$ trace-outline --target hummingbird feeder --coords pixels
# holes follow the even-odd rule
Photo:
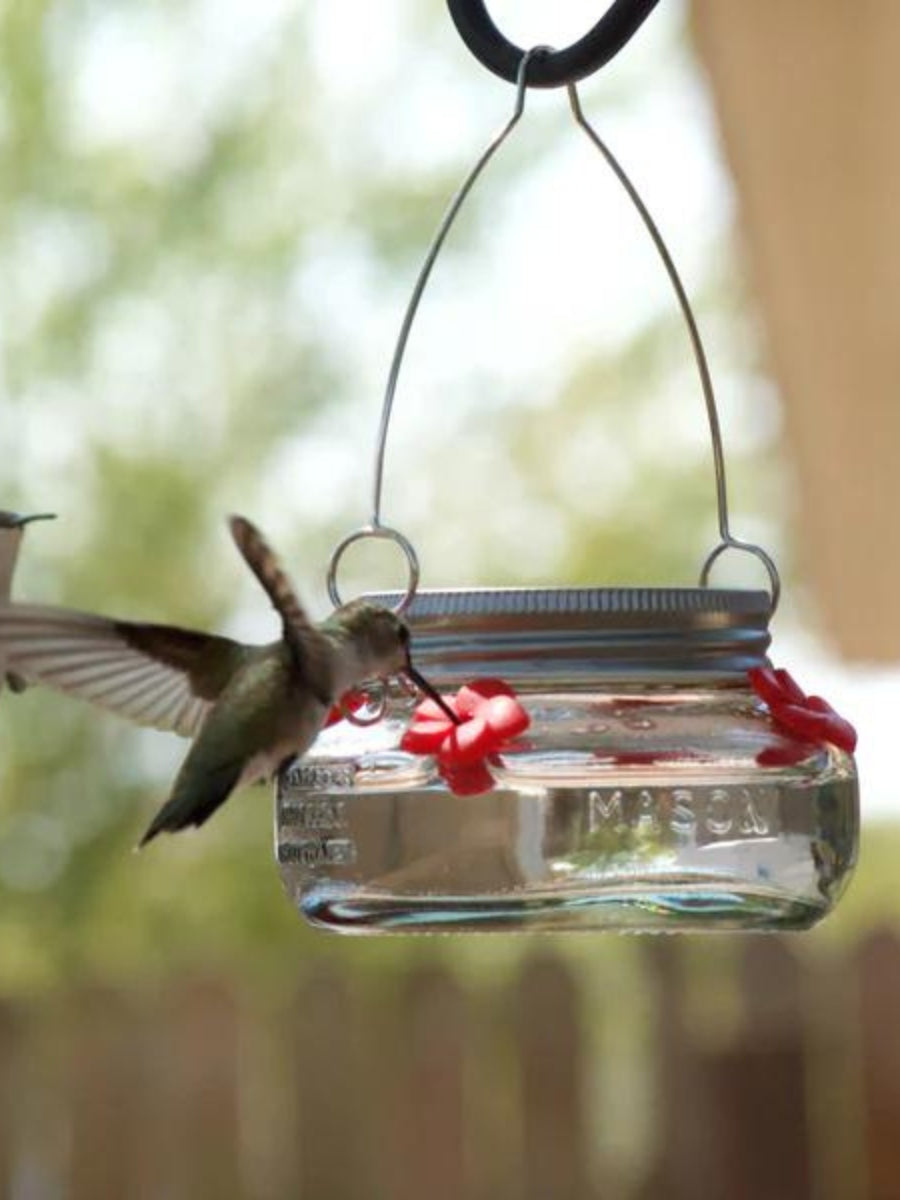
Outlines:
[[[412,633],[412,656],[442,693],[443,705],[420,700],[398,684],[345,702],[306,757],[282,771],[277,784],[277,856],[285,884],[301,912],[316,926],[346,932],[576,929],[649,931],[806,929],[832,909],[855,864],[858,839],[858,796],[853,727],[768,660],[769,623],[779,600],[779,572],[766,550],[735,537],[730,530],[723,448],[711,376],[694,314],[668,248],[636,187],[583,112],[575,83],[612,58],[654,8],[657,0],[617,0],[589,35],[564,51],[516,48],[493,25],[482,0],[447,0],[454,22],[470,49],[490,70],[515,83],[514,112],[466,177],[442,220],[412,292],[389,372],[377,443],[371,520],[337,545],[329,570],[330,597],[338,604],[337,567],[346,547],[361,539],[388,539],[400,545],[409,565],[406,591],[372,596],[404,614]],[[701,567],[698,586],[423,590],[415,547],[381,519],[385,445],[403,356],[420,300],[449,230],[476,180],[523,116],[528,87],[565,87],[573,120],[619,181],[655,246],[685,321],[699,376],[712,445],[720,538]],[[768,572],[767,591],[710,587],[710,568],[727,549],[754,555]]]

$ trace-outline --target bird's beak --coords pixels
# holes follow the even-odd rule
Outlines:
[[[405,672],[417,687],[440,707],[452,722],[456,725],[461,723],[460,717],[451,709],[438,692],[413,666],[409,658],[405,668]]]
[[[19,528],[35,521],[56,519],[56,514],[48,513],[39,513],[20,517],[16,523]]]

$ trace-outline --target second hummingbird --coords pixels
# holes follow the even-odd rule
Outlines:
[[[442,699],[411,664],[409,628],[393,611],[363,600],[344,605],[318,626],[310,623],[285,572],[260,532],[245,517],[230,518],[231,535],[282,619],[282,638],[264,646],[248,646],[223,637],[168,626],[121,621],[60,608],[0,603],[0,656],[18,676],[83,698],[142,724],[194,738],[170,795],[142,837],[141,847],[161,832],[202,825],[239,786],[266,778],[311,747],[332,705],[347,691],[368,680],[404,673],[451,715]]]
[[[0,512],[0,603],[8,601],[11,593],[13,577],[20,548],[26,526],[34,521],[55,519],[55,514],[43,513],[26,516],[5,510]],[[12,690],[18,692],[23,691],[27,684],[12,672],[7,672],[0,666],[0,685],[4,680]]]

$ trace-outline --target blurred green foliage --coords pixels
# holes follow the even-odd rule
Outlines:
[[[202,16],[201,4],[120,6],[11,0],[0,7],[3,107],[0,141],[0,260],[2,264],[3,457],[0,479],[5,505],[27,509],[39,502],[58,508],[62,519],[47,538],[27,540],[18,593],[103,610],[217,628],[233,610],[239,569],[220,532],[231,496],[249,496],[285,436],[301,433],[311,415],[338,396],[340,367],[320,343],[305,334],[290,291],[306,238],[330,221],[327,137],[306,126],[314,114],[297,97],[307,44],[303,16],[290,17],[242,63],[249,85],[206,96],[187,61],[166,73],[180,94],[166,97],[158,136],[132,141],[126,132],[90,122],[92,88],[104,97],[105,56],[156,36],[155,65],[167,67],[165,23],[190,25]],[[265,793],[234,806],[235,819],[205,841],[172,846],[173,854],[132,856],[135,832],[163,789],[172,764],[158,761],[161,741],[51,694],[33,691],[17,702],[4,694],[0,770],[0,985],[92,971],[156,969],[203,944],[205,955],[264,947],[298,932],[272,867]],[[139,130],[144,114],[136,106],[131,124]]]

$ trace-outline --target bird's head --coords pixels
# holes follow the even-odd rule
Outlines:
[[[386,677],[406,669],[409,661],[410,634],[407,625],[397,614],[382,606],[363,600],[358,600],[340,607],[326,623],[328,631],[337,633],[345,644],[352,649],[358,661],[360,672],[367,678]]]
[[[402,673],[409,677],[422,692],[434,699],[453,721],[458,720],[436,690],[413,666],[410,655],[410,631],[403,619],[391,610],[369,601],[356,600],[339,608],[326,623],[326,631],[338,634],[344,643],[355,655],[359,670],[358,680],[383,678]]]
[[[0,529],[19,529],[34,521],[55,519],[55,514],[43,513],[28,515],[23,515],[8,511],[0,511]]]

